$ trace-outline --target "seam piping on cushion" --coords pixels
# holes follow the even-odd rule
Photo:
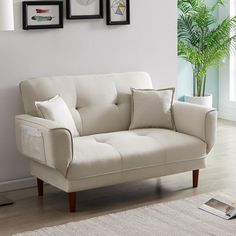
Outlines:
[[[131,110],[130,115],[130,124],[128,128],[128,130],[131,130],[135,128],[131,128],[131,124],[133,124],[134,110],[134,97],[133,99],[134,93],[134,88],[130,88],[131,92],[130,97],[130,112]]]
[[[172,93],[171,108],[170,107],[171,116],[172,130],[174,130],[176,133],[177,131],[174,118],[173,108],[174,100],[175,89],[174,87]]]
[[[80,135],[80,137],[85,136],[83,132],[84,131],[84,127],[83,122],[84,124],[83,119],[79,111],[79,108],[77,111],[79,114],[81,122],[81,135],[79,131],[78,131]]]
[[[50,130],[57,129],[64,129],[69,131],[70,132],[67,128],[62,127],[50,128],[48,126],[41,124],[40,124],[36,122],[27,120],[27,119],[16,117],[16,119],[22,121],[33,124],[37,125]],[[27,115],[33,118],[41,119],[44,120],[48,120],[46,119],[39,117],[32,116],[32,115],[25,114],[23,115]],[[54,121],[50,120],[49,121],[53,122]]]
[[[127,172],[138,170],[149,168],[160,166],[163,166],[173,164],[177,164],[183,162],[189,162],[199,160],[206,159],[207,155],[206,153],[205,155],[200,157],[201,158],[197,158],[190,160],[183,160],[172,162],[168,162],[164,164],[149,165],[149,166],[133,168],[131,169],[126,169],[123,171],[117,171],[109,172],[98,175],[94,175],[86,177],[82,177],[78,179],[69,179],[69,181],[76,181],[86,179],[98,177],[107,175],[112,174],[117,174]]]
[[[208,150],[208,146],[209,146],[206,139],[206,122],[208,114],[210,114],[212,112],[216,112],[216,109],[211,109],[213,110],[208,111],[205,116],[205,122],[204,127],[205,125],[204,130],[205,143],[207,144],[207,148]]]
[[[71,143],[70,147],[71,145],[71,160],[67,164],[66,168],[65,173],[63,173],[66,178],[68,170],[68,169],[70,165],[73,160],[74,152],[74,148],[72,135],[70,130],[65,128],[52,128],[54,129],[49,129],[49,131],[59,130],[68,131],[70,136]],[[45,153],[45,149],[44,147],[44,151]],[[46,161],[47,163],[47,158]],[[45,156],[46,158],[46,155]]]
[[[42,134],[43,143],[44,151],[44,156],[46,164],[48,165],[46,152],[45,149],[45,144],[44,135]],[[42,133],[43,133],[43,132],[42,131]]]
[[[62,128],[57,128],[52,130],[67,130],[69,132],[71,144],[70,147],[71,145],[71,159],[67,164],[66,169],[64,174],[66,178],[68,171],[69,167],[73,160],[74,156],[74,149],[73,138],[70,130]]]
[[[206,123],[207,115],[212,112],[215,112],[216,110],[217,109],[214,109],[207,111],[205,115],[205,119],[203,120],[205,120],[204,125],[204,140],[201,138],[194,135],[189,135],[192,136],[199,139],[208,145],[206,141]],[[178,130],[176,131],[180,133],[182,133],[178,131]],[[185,134],[184,132],[183,134]]]
[[[78,128],[77,130],[79,134],[80,137],[84,136],[83,133],[83,122],[81,114],[80,116],[79,108],[78,100],[77,89],[75,89],[76,91],[76,106],[75,108],[76,110],[79,114],[79,115],[81,122],[81,132]],[[73,77],[67,77],[70,78],[72,80],[73,80],[74,87],[76,88],[76,81],[75,83],[76,78],[75,77],[71,78]]]
[[[37,125],[38,125],[49,130],[49,131],[58,130],[65,130],[69,132],[71,141],[72,157],[70,162],[69,163],[66,168],[66,171],[65,176],[67,175],[68,169],[68,168],[70,164],[73,160],[74,153],[73,140],[72,135],[69,129],[65,128],[53,128],[51,129],[46,126],[39,124],[35,122],[24,120],[26,119],[21,119],[17,118],[18,120],[22,120],[22,121]],[[44,147],[44,151],[45,153],[45,149]],[[45,157],[46,159],[46,154]],[[46,162],[47,164],[47,159]]]

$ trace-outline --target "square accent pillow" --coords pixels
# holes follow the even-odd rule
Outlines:
[[[148,128],[161,128],[174,129],[173,119],[172,114],[172,107],[175,88],[168,88],[166,89],[155,90],[151,89],[132,89],[131,114],[131,123],[129,129]]]
[[[51,99],[44,101],[36,101],[35,104],[38,113],[40,117],[51,120],[59,122],[63,127],[69,129],[73,137],[79,136],[79,134],[76,128],[76,126],[70,111],[67,105],[62,98],[58,95],[57,95]]]

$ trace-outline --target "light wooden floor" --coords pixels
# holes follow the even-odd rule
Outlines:
[[[49,186],[45,186],[45,196],[41,198],[36,197],[36,188],[27,189],[5,193],[6,196],[11,198],[16,202],[13,206],[0,207],[0,236],[6,236],[14,233],[31,230],[47,226],[62,224],[73,221],[77,221],[110,213],[121,211],[138,207],[187,197],[202,193],[213,191],[226,188],[236,188],[236,123],[227,121],[219,120],[217,142],[208,160],[208,168],[200,171],[200,184],[198,189],[191,189],[192,181],[190,172],[146,181],[132,183],[80,192],[78,194],[78,208],[76,213],[68,213],[67,194]]]

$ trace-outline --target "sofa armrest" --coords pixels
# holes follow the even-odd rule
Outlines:
[[[18,150],[25,156],[35,161],[48,166],[49,167],[56,169],[60,172],[65,176],[69,165],[73,158],[73,141],[72,136],[69,130],[63,127],[56,122],[28,115],[19,115],[15,117],[16,129],[16,141]]]
[[[173,114],[176,130],[178,132],[194,136],[199,138],[207,144],[207,153],[209,153],[213,146],[215,142],[217,125],[217,113],[216,109],[183,102],[175,102],[173,105]]]

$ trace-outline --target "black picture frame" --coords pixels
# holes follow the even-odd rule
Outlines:
[[[72,15],[71,10],[71,1],[75,1],[73,0],[66,0],[66,18],[69,20],[87,19],[102,19],[103,17],[103,0],[96,0],[99,1],[99,12],[98,14],[90,15]]]
[[[23,3],[22,1],[22,6],[23,24],[23,28],[24,30],[43,29],[62,28],[63,28],[63,1],[24,1]],[[58,10],[58,24],[52,24],[34,25],[30,25],[28,20],[28,7],[31,6],[44,6],[46,5],[54,5],[59,7]]]
[[[126,14],[126,20],[120,21],[113,21],[111,16],[112,10],[112,6],[111,2],[117,1],[115,0],[107,0],[107,25],[129,25],[130,23],[130,0],[122,0],[126,2],[126,12],[125,10]]]

